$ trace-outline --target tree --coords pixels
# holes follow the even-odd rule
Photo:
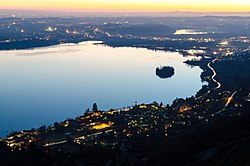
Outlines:
[[[158,106],[158,104],[155,100],[153,103],[153,104]]]
[[[55,128],[58,129],[60,125],[59,124],[58,122],[55,122],[54,125]]]
[[[46,125],[42,125],[44,126],[41,126],[38,130],[39,133],[45,133],[46,131]]]
[[[98,108],[96,103],[94,103],[92,109],[93,112],[98,112]]]
[[[160,104],[160,107],[164,106],[163,105],[162,101]]]

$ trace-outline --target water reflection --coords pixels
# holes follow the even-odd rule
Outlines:
[[[97,103],[100,109],[119,108],[132,105],[135,101],[149,103],[155,101],[170,103],[177,97],[185,97],[193,95],[202,85],[200,78],[201,69],[195,67],[192,69],[181,63],[189,58],[183,57],[177,53],[172,53],[156,52],[145,49],[131,48],[113,48],[100,45],[95,45],[90,42],[84,42],[79,44],[69,44],[29,50],[0,51],[0,111],[1,115],[0,128],[0,135],[5,134],[5,131],[26,129],[52,123],[56,121],[64,120],[68,117],[74,117],[81,114],[94,103]],[[169,65],[175,67],[175,75],[169,79],[160,79],[155,74],[155,68],[162,65]]]
[[[207,34],[208,34],[208,32],[202,31],[197,31],[193,29],[181,29],[177,30],[174,34],[175,35],[199,35],[204,34],[202,35]]]

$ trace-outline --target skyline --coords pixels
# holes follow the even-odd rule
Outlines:
[[[61,11],[94,12],[160,12],[177,11],[200,12],[250,12],[250,1],[244,0],[237,0],[239,1],[231,0],[223,0],[219,1],[213,0],[206,0],[202,1],[196,0],[170,0],[166,1],[160,0],[127,0],[126,2],[119,0],[66,0],[61,0],[60,2],[57,0],[45,0],[41,1],[23,0],[20,3],[20,0],[10,0],[6,1],[4,0],[0,0],[1,5],[0,9],[20,9],[25,10],[29,9],[34,10],[57,10]]]

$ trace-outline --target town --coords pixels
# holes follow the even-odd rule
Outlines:
[[[97,41],[102,41],[103,44],[115,47],[140,47],[155,50],[174,51],[182,53],[183,55],[200,56],[209,56],[230,55],[249,48],[250,39],[249,38],[249,17],[243,17],[239,18],[229,17],[159,17],[155,18],[141,17],[108,17],[80,16],[73,19],[68,17],[58,18],[19,18],[14,16],[11,18],[0,18],[0,31],[5,35],[0,36],[0,50],[32,48],[37,47],[54,45],[62,43],[75,43],[92,40]],[[211,25],[203,24],[203,22],[209,22]],[[175,22],[179,22],[178,26]]]
[[[13,17],[0,19],[0,46],[1,50],[21,49],[55,45],[62,43],[75,43],[92,40],[99,41],[103,44],[114,47],[140,47],[158,51],[170,51],[178,52],[185,56],[194,56],[193,60],[185,61],[187,65],[200,67],[203,71],[201,75],[202,81],[207,82],[198,92],[191,97],[175,99],[171,104],[165,104],[163,100],[150,103],[135,103],[131,106],[119,109],[102,110],[98,109],[98,103],[93,103],[92,109],[86,108],[80,116],[40,127],[21,131],[14,131],[8,134],[6,138],[0,138],[0,165],[7,163],[14,165],[60,165],[153,165],[152,163],[160,165],[198,165],[204,161],[209,165],[215,165],[213,161],[221,155],[221,151],[227,151],[228,157],[235,153],[242,157],[242,162],[249,161],[245,156],[249,154],[233,148],[238,146],[248,148],[250,140],[249,125],[247,121],[249,117],[250,101],[250,53],[249,18],[219,17],[171,17],[167,18],[127,17],[78,17],[74,19],[68,18],[19,18]],[[234,158],[220,157],[233,165]],[[221,165],[231,165],[226,162]]]
[[[130,162],[143,164],[143,157],[148,156],[141,152],[138,154],[129,153],[128,148],[138,151],[142,150],[137,146],[143,143],[156,138],[161,141],[170,139],[175,137],[186,131],[188,131],[198,124],[208,126],[215,123],[219,119],[226,117],[240,117],[245,115],[250,107],[250,87],[247,82],[250,80],[249,71],[250,51],[245,51],[229,56],[219,56],[215,58],[204,58],[200,60],[185,62],[190,65],[199,65],[204,71],[201,76],[203,80],[210,84],[204,86],[195,96],[184,99],[180,98],[175,100],[172,105],[154,102],[150,104],[141,104],[135,103],[134,106],[117,110],[100,111],[94,102],[92,110],[88,109],[80,116],[73,119],[68,119],[62,122],[56,122],[52,125],[46,126],[44,125],[37,129],[26,130],[18,132],[13,132],[5,139],[1,139],[8,147],[15,151],[24,151],[32,145],[43,148],[44,152],[54,154],[60,152],[71,154],[76,154],[84,148],[87,154],[90,147],[99,147],[104,148],[104,152],[108,154],[109,158],[97,159],[96,165],[107,162],[123,164],[126,164],[127,160],[134,160]],[[123,156],[126,150],[127,156]],[[139,144],[134,145],[135,142]]]

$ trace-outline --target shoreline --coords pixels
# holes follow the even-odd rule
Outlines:
[[[81,43],[90,42],[94,42],[94,44],[99,44],[103,45],[103,42],[101,41],[81,41],[83,42],[75,43],[64,43],[61,45],[72,45],[70,44],[76,45]],[[42,47],[31,48],[28,50],[32,50],[42,48],[47,48],[45,47],[49,48],[52,47],[61,46],[59,45],[61,44],[57,45]],[[192,96],[187,96],[183,98],[188,98],[196,96],[199,91],[201,91],[202,88],[197,91],[195,92],[197,93],[190,95]],[[161,50],[153,50],[146,48],[142,47],[138,47],[136,48],[146,49],[152,51],[163,51]],[[198,65],[195,66],[198,66],[202,71],[200,76],[201,78],[201,76],[204,71],[204,69]],[[167,104],[171,105],[173,104],[173,101],[172,100],[171,102]],[[108,109],[104,111],[109,112],[107,111],[114,108],[108,108]],[[135,48],[133,47],[127,46],[129,47],[127,48]],[[109,47],[111,46],[108,45],[104,45]],[[25,49],[18,49],[21,50],[27,50]],[[145,103],[148,104],[153,104],[151,103]],[[181,63],[186,63],[185,61]],[[78,118],[76,117],[78,116],[74,117],[72,118]],[[179,55],[183,56],[182,54]],[[168,52],[170,51],[165,51]],[[124,47],[126,47],[125,45]],[[205,81],[204,79],[203,81]],[[133,107],[132,105],[131,107]],[[48,123],[47,125],[49,125]]]
[[[9,135],[7,139],[2,140],[2,143],[12,151],[18,154],[34,148],[38,148],[44,153],[58,156],[71,154],[73,158],[81,153],[86,153],[88,154],[97,148],[103,150],[102,154],[109,154],[103,158],[94,158],[97,160],[106,162],[111,159],[116,162],[116,154],[132,149],[136,150],[132,155],[136,157],[141,161],[146,157],[153,161],[159,161],[151,155],[152,149],[154,154],[161,154],[164,156],[174,155],[180,151],[182,155],[178,159],[170,157],[165,161],[182,161],[183,157],[187,159],[198,154],[225,146],[225,139],[221,139],[221,136],[230,134],[238,137],[224,137],[230,144],[234,142],[242,139],[242,131],[248,134],[243,138],[249,138],[249,133],[246,126],[242,124],[247,124],[248,112],[250,105],[249,100],[250,94],[248,94],[250,87],[241,80],[250,80],[249,72],[250,51],[229,57],[221,57],[214,61],[213,66],[207,65],[213,62],[210,58],[199,61],[186,62],[187,64],[200,66],[204,71],[201,76],[203,79],[208,81],[209,85],[203,86],[200,91],[193,96],[185,99],[181,98],[177,99],[170,105],[161,103],[143,104],[138,104],[126,110],[110,110],[106,112],[97,109],[97,105],[94,104],[92,110],[88,110],[82,115],[74,119],[70,119],[48,126],[42,126],[37,129],[20,131]],[[234,69],[239,67],[242,69],[243,75],[232,80],[233,87],[228,80],[228,73],[234,75],[239,72]],[[216,89],[217,83],[212,80],[215,71],[216,81],[220,82],[223,87]],[[89,156],[85,156],[86,162],[94,160]],[[202,161],[203,155],[194,161]],[[176,148],[179,144],[184,145],[179,147],[176,152]],[[219,151],[211,155],[221,154]],[[138,156],[137,149],[142,156]],[[246,119],[241,123],[241,118]],[[244,126],[238,132],[240,126]],[[218,136],[213,133],[220,133]],[[188,159],[186,163],[190,163]],[[213,70],[208,67],[213,67]]]

